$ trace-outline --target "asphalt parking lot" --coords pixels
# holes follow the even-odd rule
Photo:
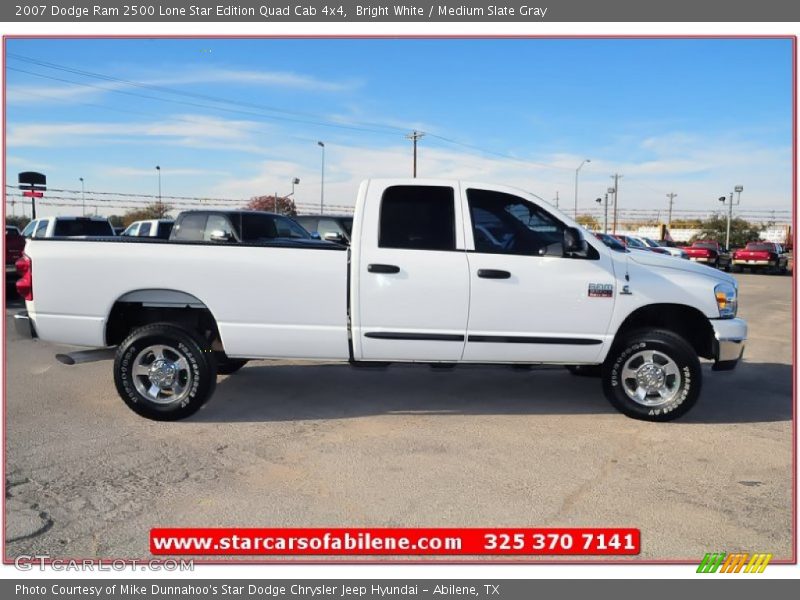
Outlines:
[[[708,365],[700,403],[682,420],[666,424],[638,422],[618,414],[603,397],[598,379],[573,377],[560,367],[523,370],[487,366],[434,371],[428,367],[396,366],[383,370],[279,361],[251,363],[236,375],[220,378],[215,397],[194,418],[178,423],[155,423],[136,416],[116,395],[109,361],[66,367],[52,357],[63,348],[15,337],[7,317],[20,306],[12,298],[7,309],[6,559],[22,554],[76,557],[142,558],[148,556],[148,530],[157,526],[634,526],[642,530],[642,559],[698,560],[709,551],[773,552],[776,560],[792,558],[792,277],[738,274],[741,288],[740,313],[751,325],[745,361],[732,373],[711,373]]]

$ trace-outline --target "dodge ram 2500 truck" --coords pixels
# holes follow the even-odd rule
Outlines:
[[[143,239],[31,239],[18,265],[22,277],[17,285],[28,309],[15,317],[19,332],[53,342],[96,348],[82,353],[114,354],[114,380],[120,396],[131,409],[150,419],[173,420],[191,416],[213,393],[218,372],[233,373],[249,359],[294,358],[335,360],[357,364],[372,362],[564,364],[576,373],[599,374],[606,397],[628,417],[664,422],[686,413],[699,399],[702,372],[698,356],[714,361],[714,370],[733,369],[742,355],[748,327],[737,317],[737,281],[731,276],[706,266],[646,252],[615,252],[581,229],[576,222],[533,195],[510,187],[453,181],[415,180],[366,180],[358,189],[351,247],[328,243],[302,244],[289,240],[229,243],[227,236],[210,235],[220,227],[213,223],[195,223],[196,228],[212,228],[200,241]]]

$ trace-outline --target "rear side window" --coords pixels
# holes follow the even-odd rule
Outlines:
[[[57,219],[54,228],[54,236],[109,236],[113,235],[113,231],[107,221],[97,221],[89,219],[85,219],[63,220]]]
[[[304,239],[308,239],[310,236],[306,230],[301,226],[299,224],[288,218],[282,217],[276,217],[275,220],[276,229],[279,237],[285,238]]]
[[[158,228],[157,237],[161,239],[169,239],[174,223],[170,222],[171,223],[159,223]]]
[[[295,217],[295,220],[307,230],[307,231],[312,232],[318,231],[318,219],[315,217]]]
[[[203,237],[203,241],[211,241],[211,237],[214,232],[221,232],[228,235],[231,240],[233,237],[232,227],[229,221],[225,216],[212,214],[208,216]]]
[[[151,223],[142,223],[140,227],[138,235],[141,236],[149,236],[151,231]]]
[[[201,241],[203,238],[203,234],[208,215],[204,214],[189,214],[181,218],[180,223],[175,229],[173,239],[185,241]]]
[[[241,235],[242,241],[247,242],[269,241],[274,239],[278,234],[274,219],[271,215],[253,213],[255,214],[241,214]]]
[[[447,251],[455,249],[455,224],[454,193],[452,188],[436,186],[394,186],[386,189],[383,195],[381,206],[379,236],[379,246],[383,248],[392,248]]]

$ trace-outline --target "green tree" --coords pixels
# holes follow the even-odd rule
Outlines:
[[[730,248],[743,247],[748,241],[759,240],[762,227],[760,225],[749,222],[739,217],[735,217],[731,221],[730,238]],[[707,219],[702,221],[701,232],[695,236],[692,241],[699,239],[712,239],[724,244],[726,239],[727,223],[727,216],[717,214]]]
[[[246,207],[247,209],[252,210],[271,212],[292,216],[297,215],[296,205],[292,199],[288,197],[283,197],[272,195],[267,196],[260,196],[252,197]]]

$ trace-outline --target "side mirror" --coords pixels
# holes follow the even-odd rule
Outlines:
[[[329,232],[324,234],[324,240],[337,243],[344,243],[344,238],[342,234],[337,232]]]
[[[588,244],[579,229],[574,227],[567,227],[564,231],[563,251],[565,256],[584,257],[584,258],[588,256]]]
[[[210,241],[215,242],[227,242],[232,239],[232,235],[228,232],[221,230],[213,230],[210,235]]]

